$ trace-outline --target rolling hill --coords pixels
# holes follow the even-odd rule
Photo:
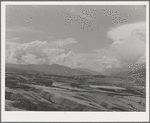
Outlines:
[[[103,73],[101,72],[93,71],[86,68],[77,68],[77,70],[80,70],[85,72],[90,73],[94,75],[103,75]]]
[[[30,71],[34,71],[45,72],[50,74],[63,75],[69,76],[80,75],[91,75],[91,73],[89,72],[87,72],[79,70],[73,69],[65,66],[57,65],[59,64],[48,65],[44,65],[28,64],[29,65],[21,64],[8,64],[7,62],[6,67],[6,71],[9,70],[9,71],[12,70],[18,71],[19,70]]]

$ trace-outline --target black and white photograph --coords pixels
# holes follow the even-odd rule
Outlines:
[[[118,3],[112,2],[33,2],[3,2],[2,11],[2,41],[1,39],[2,47],[2,75],[1,83],[2,85],[2,96],[1,100],[2,112],[12,114],[18,113],[19,115],[23,113],[45,113],[55,113],[56,122],[61,115],[58,113],[65,113],[71,121],[76,118],[75,117],[71,120],[70,114],[75,113],[75,115],[82,114],[81,117],[85,112],[84,118],[80,118],[79,121],[85,121],[91,119],[86,114],[92,114],[91,121],[93,121],[92,116],[96,114],[95,118],[102,114],[109,113],[116,114],[127,113],[126,116],[131,113],[141,114],[147,113],[143,119],[145,122],[149,117],[149,36],[149,3],[145,1],[141,3],[137,1],[131,2]],[[7,115],[3,115],[5,120],[8,121],[13,117],[7,119]],[[123,115],[122,117],[128,120],[128,118]],[[51,119],[48,114],[49,122]],[[136,119],[143,115],[139,115]],[[117,119],[119,116],[113,117]],[[134,118],[134,115],[129,116]],[[108,119],[102,117],[106,120],[110,120]]]

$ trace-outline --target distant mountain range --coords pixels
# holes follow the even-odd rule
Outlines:
[[[80,75],[93,75],[89,72],[83,71],[75,69],[70,68],[68,67],[56,64],[50,65],[44,65],[40,64],[42,65],[32,64],[27,64],[29,65],[21,64],[8,64],[7,62],[6,67],[6,71],[16,71],[20,70],[27,71],[32,71],[45,72],[50,74],[63,75],[69,76]]]
[[[90,73],[94,75],[103,75],[103,73],[101,72],[93,71],[86,68],[77,68],[77,70],[86,71],[84,72]]]
[[[113,71],[109,70],[111,71],[99,72],[94,71],[84,68],[78,68],[74,69],[64,66],[56,64],[51,65],[47,65],[39,64],[41,65],[33,64],[10,64],[6,63],[6,71],[16,71],[18,72],[20,70],[27,71],[44,72],[49,74],[62,75],[68,76],[83,75],[107,75],[117,77],[126,77],[130,75],[128,74],[138,73],[142,71],[143,72],[145,71],[146,73],[146,68],[143,68],[132,71],[130,71],[126,68],[119,68],[113,69]],[[109,73],[111,74],[108,74]]]
[[[76,68],[79,70],[83,71],[88,72],[94,75],[103,75],[110,76],[111,74],[114,75],[112,74],[117,74],[121,72],[125,72],[129,70],[125,67],[122,68],[117,68],[107,69],[102,72],[99,72],[87,69],[88,68]]]

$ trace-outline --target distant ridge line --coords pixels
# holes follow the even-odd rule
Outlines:
[[[15,69],[29,71],[34,71],[45,72],[50,74],[63,75],[71,76],[76,75],[92,75],[91,73],[75,69],[70,68],[65,66],[55,64],[49,65],[39,64],[41,65],[37,64],[39,65],[35,64],[26,64],[28,65],[24,64],[12,64],[6,63],[6,70],[8,70],[9,71],[11,67],[11,69]]]

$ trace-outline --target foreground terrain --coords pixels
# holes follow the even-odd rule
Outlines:
[[[96,75],[89,75],[67,76],[55,75],[49,74],[42,72],[28,71],[16,70],[12,70],[8,69],[10,70],[6,70],[5,95],[5,110],[8,111],[145,111],[146,100],[145,97],[145,73],[140,74],[136,74],[137,78],[120,77]],[[134,74],[130,75],[134,77]],[[131,82],[134,81],[134,83]]]

